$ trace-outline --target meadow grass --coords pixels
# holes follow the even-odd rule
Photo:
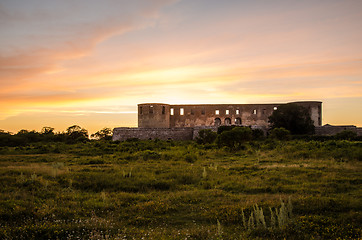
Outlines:
[[[194,142],[152,141],[133,141],[121,142],[94,141],[85,143],[69,144],[60,143],[34,144],[24,147],[0,147],[0,239],[281,239],[361,239],[362,206],[361,185],[362,143],[357,141],[333,140],[323,142],[298,140],[286,141],[265,140],[245,143],[241,151],[230,151],[226,148],[218,148],[212,144],[198,145]]]

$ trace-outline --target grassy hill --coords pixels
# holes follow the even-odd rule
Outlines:
[[[123,142],[95,141],[74,144],[56,143],[36,143],[21,147],[0,147],[0,239],[281,239],[361,239],[362,205],[362,142],[341,140],[315,141],[294,140],[290,141],[263,140],[245,143],[239,151],[231,151],[227,148],[219,148],[212,144],[198,145],[194,142],[152,141],[132,141]]]

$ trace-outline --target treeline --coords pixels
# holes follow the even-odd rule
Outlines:
[[[245,142],[255,141],[270,140],[278,140],[282,141],[295,140],[317,141],[338,140],[348,140],[361,141],[362,137],[357,135],[357,133],[352,131],[346,130],[336,134],[332,136],[324,136],[307,134],[303,135],[299,135],[293,134],[288,130],[282,127],[273,128],[269,130],[266,134],[260,129],[251,129],[250,127],[228,126],[220,126],[216,132],[209,129],[199,130],[199,136],[195,138],[197,143],[206,145],[215,144],[219,147],[226,147],[232,150],[239,150],[243,148]]]
[[[85,142],[90,141],[90,138],[96,140],[111,140],[112,136],[112,130],[109,128],[104,128],[100,130],[93,134],[89,135],[88,130],[85,129],[77,125],[69,126],[64,132],[55,132],[53,127],[43,127],[40,133],[34,130],[30,131],[26,130],[21,130],[15,134],[1,130],[0,131],[0,146],[7,146],[12,147],[21,146],[25,146],[32,143],[43,142],[63,142],[71,144],[81,142]]]

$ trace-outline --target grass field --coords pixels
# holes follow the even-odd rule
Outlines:
[[[361,239],[362,207],[362,142],[338,140],[320,141],[279,141],[267,140],[245,143],[243,150],[233,151],[211,145],[198,145],[192,142],[152,141],[133,141],[120,142],[95,141],[74,144],[56,143],[43,144],[39,143],[23,147],[0,147],[0,239],[284,239]]]

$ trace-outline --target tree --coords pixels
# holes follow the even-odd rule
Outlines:
[[[99,140],[111,140],[112,138],[113,133],[112,129],[108,128],[103,128],[103,129],[98,131],[90,136],[93,138],[95,138]]]
[[[196,142],[199,144],[210,144],[214,142],[218,134],[210,129],[203,129],[198,132],[199,136],[197,137],[196,138]]]
[[[86,129],[82,128],[81,127],[77,125],[73,125],[73,126],[68,127],[66,131],[67,139],[71,141],[70,142],[84,141],[88,140],[88,132]]]
[[[42,134],[47,134],[45,135],[50,134],[54,135],[54,128],[50,127],[43,127],[41,131]]]
[[[241,149],[243,143],[252,139],[252,130],[248,127],[236,127],[231,130],[227,131],[223,131],[222,133],[218,135],[217,142],[218,146],[225,146],[231,149],[232,150],[237,150]]]
[[[288,130],[293,134],[314,134],[314,124],[310,116],[308,109],[302,106],[298,105],[294,103],[287,103],[289,104],[280,105],[273,113],[269,118],[269,122],[272,129],[277,128],[284,128]]]

